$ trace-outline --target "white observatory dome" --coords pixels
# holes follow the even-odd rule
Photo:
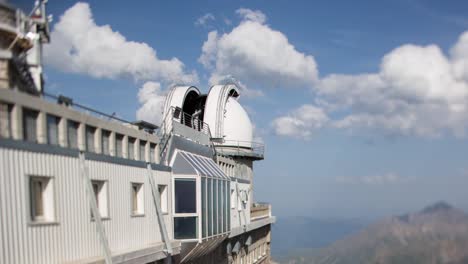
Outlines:
[[[226,103],[224,118],[224,133],[226,144],[227,145],[235,144],[235,141],[238,141],[239,146],[248,147],[252,147],[251,144],[253,140],[253,129],[252,124],[248,115],[244,109],[235,98],[229,97]]]
[[[205,107],[204,120],[209,126],[213,137],[220,138],[224,138],[223,146],[239,146],[248,148],[252,148],[253,130],[252,124],[248,115],[244,109],[237,100],[239,96],[238,88],[232,84],[225,85],[215,85],[210,90],[207,98]]]

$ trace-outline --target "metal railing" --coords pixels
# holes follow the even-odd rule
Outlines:
[[[263,143],[250,141],[223,140],[223,143],[215,143],[215,147],[216,147],[218,152],[221,153],[225,153],[241,155],[253,155],[261,157],[265,156],[264,155],[265,150],[265,146]]]
[[[210,136],[210,132],[208,124],[207,124],[198,118],[197,116],[191,115],[182,111],[182,109],[173,107],[172,106],[171,111],[173,114],[173,120],[178,122],[182,124],[195,130]]]
[[[174,123],[178,123],[193,130],[201,133],[206,135],[209,141],[211,138],[211,133],[208,124],[204,122],[195,115],[191,115],[182,111],[182,109],[175,107],[171,107],[167,114],[165,116],[161,124],[158,134],[160,138],[161,142],[160,155],[162,156],[166,150],[169,140],[173,133],[178,133],[174,127]],[[208,141],[213,150],[216,157],[216,150],[212,142]],[[184,136],[183,134],[179,136]]]

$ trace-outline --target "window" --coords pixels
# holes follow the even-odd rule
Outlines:
[[[12,105],[7,104],[3,103],[0,103],[0,137],[8,138],[12,138],[11,115],[12,109]]]
[[[31,221],[36,222],[49,222],[54,221],[54,208],[53,185],[51,177],[33,176],[29,176],[29,193],[30,213],[30,217]]]
[[[174,235],[175,239],[193,239],[197,237],[197,228],[198,226],[197,221],[197,217],[178,217],[174,218]]]
[[[217,229],[218,233],[222,233],[224,232],[223,225],[224,212],[223,209],[223,193],[222,182],[223,181],[219,180],[216,182],[218,183],[217,199],[217,216],[218,220],[217,225],[218,228]]]
[[[207,203],[207,186],[206,188],[207,182],[207,178],[205,177],[201,177],[201,193],[202,199],[201,203],[202,207],[202,237],[207,237],[208,235],[208,226],[207,220],[208,222]]]
[[[168,211],[168,200],[167,185],[158,185],[158,189],[160,197],[160,206],[162,213],[167,213]]]
[[[101,142],[102,144],[102,154],[109,155],[110,155],[110,140],[111,132],[106,130],[102,130]]]
[[[174,218],[174,237],[177,239],[193,239],[197,238],[198,234],[198,223],[196,201],[196,180],[192,178],[186,179],[178,178],[174,180],[174,195],[175,199],[174,204],[174,209],[175,213]]]
[[[212,185],[213,179],[211,178],[207,178],[207,192],[208,196],[207,199],[208,199],[207,203],[208,211],[207,209],[208,221],[208,236],[212,236],[213,234],[213,183]]]
[[[37,111],[31,110],[24,108],[23,111],[23,139],[27,141],[33,142],[37,142],[37,123],[38,115],[39,113]]]
[[[101,218],[108,218],[109,216],[108,203],[108,185],[106,181],[98,180],[91,180],[92,184],[93,192],[95,197],[97,208],[100,214]],[[91,216],[92,220],[94,218],[92,212],[91,211]]]
[[[60,118],[56,116],[47,114],[47,140],[48,144],[54,145],[58,145],[59,129],[58,130],[60,119]]]
[[[196,183],[195,179],[175,179],[175,213],[196,213]]]
[[[115,155],[118,157],[123,157],[123,135],[117,134],[116,135],[116,151]]]
[[[155,156],[155,152],[156,144],[152,143],[150,143],[150,161],[148,161],[153,163],[156,162]]]
[[[135,160],[135,140],[137,139],[133,138],[130,138],[129,136],[128,141],[128,158],[133,160],[134,158]]]
[[[95,146],[95,135],[96,129],[95,127],[87,126],[86,127],[86,150],[91,152],[95,152],[96,151]]]
[[[235,209],[236,207],[237,202],[237,198],[236,194],[235,189],[231,189],[231,202],[230,200],[231,205],[231,209]]]
[[[79,148],[78,147],[78,133],[79,123],[71,120],[68,120],[67,125],[67,141],[68,147],[75,149]]]
[[[141,161],[146,161],[146,154],[145,156],[146,150],[145,152],[146,148],[146,141],[144,141],[140,140],[139,153],[139,157]]]
[[[143,184],[141,183],[131,183],[131,200],[132,216],[139,216],[144,215],[144,203],[143,188]]]

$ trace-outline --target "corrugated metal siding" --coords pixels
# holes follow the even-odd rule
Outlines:
[[[83,180],[80,174],[80,168],[78,158],[0,148],[0,263],[57,263],[103,255],[96,231],[95,222],[91,221],[89,202],[86,194]],[[146,169],[94,161],[87,161],[91,179],[108,180],[109,200],[109,214],[110,220],[103,220],[111,251],[115,252],[144,247],[149,244],[162,242]],[[27,199],[27,175],[48,176],[53,178],[54,189],[55,211],[57,225],[29,225],[29,207]],[[139,182],[144,183],[145,209],[145,217],[131,217],[130,182]],[[153,171],[156,184],[168,184],[169,197],[171,197],[170,172]],[[166,214],[165,218],[170,237],[172,233],[171,216]],[[168,208],[173,208],[169,203]]]

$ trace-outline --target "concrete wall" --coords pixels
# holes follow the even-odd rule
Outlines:
[[[231,181],[230,186],[231,184],[231,191],[234,191],[234,198],[231,198],[231,214],[230,212],[231,220],[231,229],[241,226],[246,225],[250,223],[250,209],[251,205],[249,201],[244,205],[242,203],[240,198],[237,194],[237,189],[240,193],[244,191],[248,192],[250,188],[250,183],[238,183]],[[233,207],[232,203],[237,200],[236,204]]]
[[[191,263],[196,264],[241,264],[241,263],[245,264],[249,263],[254,264],[270,263],[271,259],[271,253],[270,246],[271,238],[270,234],[271,230],[271,224],[257,229],[253,230],[236,237],[227,239],[211,252]],[[227,248],[229,243],[232,247],[235,243],[239,242],[241,246],[239,252],[228,254]],[[251,239],[251,245],[246,245],[245,243],[250,235]]]

